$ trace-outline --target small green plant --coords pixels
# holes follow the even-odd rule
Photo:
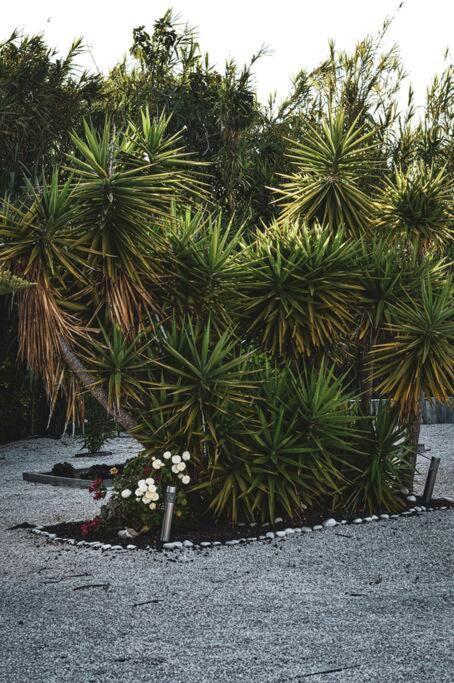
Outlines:
[[[115,423],[98,403],[90,397],[87,397],[85,411],[85,420],[84,424],[85,428],[83,438],[82,449],[86,449],[91,454],[100,452],[103,445],[115,435]]]

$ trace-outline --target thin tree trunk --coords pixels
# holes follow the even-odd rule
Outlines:
[[[109,415],[113,418],[128,432],[133,431],[138,425],[135,419],[121,407],[118,411],[109,405],[108,396],[104,390],[91,375],[73,351],[67,341],[61,336],[59,342],[63,359],[71,370],[75,373],[81,383],[103,407]]]
[[[421,396],[416,410],[411,416],[408,427],[409,431],[409,446],[410,444],[409,463],[410,468],[409,470],[407,479],[409,490],[413,490],[414,479],[416,468],[420,431],[422,418],[422,410],[424,397]]]

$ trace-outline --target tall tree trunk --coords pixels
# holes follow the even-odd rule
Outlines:
[[[407,485],[410,490],[413,490],[414,480],[416,468],[420,431],[422,418],[422,412],[424,397],[425,396],[421,395],[417,408],[410,417],[408,426],[410,451],[409,456],[409,465],[410,467],[407,478]]]
[[[107,394],[88,371],[73,351],[66,339],[61,336],[59,340],[62,356],[67,365],[75,374],[81,383],[102,406],[110,416],[116,420],[127,432],[131,432],[138,426],[136,420],[127,412],[123,409],[115,410],[109,403]]]

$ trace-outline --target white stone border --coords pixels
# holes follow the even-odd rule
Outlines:
[[[435,508],[422,506],[416,506],[398,514],[385,514],[367,516],[362,518],[358,517],[349,522],[344,519],[339,522],[332,518],[325,519],[320,525],[291,528],[274,532],[270,531],[257,537],[248,537],[230,540],[222,542],[218,541],[206,541],[196,544],[189,540],[169,542],[162,545],[162,550],[170,551],[184,549],[202,550],[209,547],[232,546],[260,541],[262,542],[282,539],[295,534],[301,534],[321,531],[338,526],[343,526],[351,524],[359,524],[391,520],[422,513],[444,511],[452,508],[447,505]],[[48,541],[58,542],[80,547],[88,547],[99,550],[106,551],[110,550],[125,552],[135,550],[157,550],[149,546],[141,548],[131,543],[126,546],[107,544],[97,541],[76,541],[75,539],[58,537],[56,534],[44,531],[42,526],[38,526],[29,530],[33,534],[43,537]],[[276,518],[275,524],[284,521],[280,518]]]

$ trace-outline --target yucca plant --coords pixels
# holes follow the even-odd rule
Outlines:
[[[247,404],[251,399],[251,391],[254,387],[247,363],[252,353],[242,348],[234,332],[228,329],[221,333],[214,329],[209,319],[204,325],[192,322],[188,317],[177,325],[175,320],[170,330],[160,329],[159,338],[161,356],[149,358],[150,379],[146,382],[153,391],[166,391],[171,400],[169,406],[172,410],[169,421],[176,421],[183,425],[183,429],[188,439],[193,434],[216,441],[216,414],[221,411],[227,398],[236,405]]]
[[[214,326],[225,327],[232,324],[232,312],[238,299],[237,290],[238,280],[241,276],[241,265],[238,258],[241,229],[233,230],[232,221],[224,224],[221,214],[207,214],[200,211],[196,212],[188,208],[184,211],[178,211],[174,208],[170,217],[157,237],[154,253],[154,259],[159,271],[159,297],[161,304],[162,314],[181,317],[189,314],[193,319],[205,320],[210,317]]]
[[[42,375],[50,392],[60,381],[62,370],[59,354],[61,336],[72,339],[80,326],[66,307],[60,305],[68,280],[81,280],[84,263],[74,231],[74,222],[77,211],[70,181],[60,184],[57,168],[48,182],[44,177],[38,186],[28,185],[28,195],[24,201],[15,206],[6,205],[0,218],[0,260],[14,275],[36,284],[19,292],[17,296],[18,314],[19,355],[35,373]]]
[[[391,340],[375,346],[371,353],[374,364],[373,376],[378,380],[377,391],[387,395],[398,408],[402,420],[409,424],[413,467],[415,462],[421,419],[422,401],[425,397],[446,403],[454,390],[454,325],[452,287],[452,281],[449,277],[444,284],[435,286],[428,276],[422,279],[419,297],[409,298],[395,305],[393,313],[393,322],[388,326],[389,332],[393,335]]]
[[[245,253],[245,274],[238,284],[241,296],[239,313],[248,334],[264,349],[275,355],[297,359],[303,355],[310,355],[324,348],[340,336],[346,335],[353,321],[353,312],[359,298],[360,286],[357,281],[358,244],[344,239],[341,231],[332,236],[328,228],[301,226],[297,223],[283,225],[274,224],[258,234],[256,242]]]
[[[143,330],[133,337],[126,336],[118,326],[114,324],[109,333],[100,325],[101,339],[92,338],[89,349],[81,349],[81,356],[85,357],[86,362],[93,376],[92,388],[99,384],[105,388],[107,394],[109,407],[114,413],[119,411],[120,406],[133,405],[137,411],[144,401],[146,372],[144,367],[147,357],[146,352],[153,339]]]
[[[347,466],[343,471],[344,478],[347,482],[334,499],[334,506],[356,514],[361,512],[397,511],[405,507],[400,491],[405,482],[409,468],[408,457],[409,451],[405,428],[399,424],[399,413],[381,402],[376,416],[363,418],[359,425],[358,442],[359,453],[350,457]]]
[[[453,182],[444,168],[437,170],[432,166],[428,167],[419,162],[405,172],[398,168],[390,179],[386,180],[382,194],[378,200],[377,213],[377,225],[397,240],[403,238],[416,247],[417,252],[425,253],[430,245],[442,251],[453,238],[453,222],[454,218],[453,203]]]
[[[277,514],[293,517],[301,516],[305,506],[340,492],[343,479],[342,469],[347,459],[357,452],[355,424],[356,418],[351,414],[347,396],[331,370],[327,370],[323,363],[319,370],[313,369],[302,375],[294,374],[290,369],[265,363],[254,402],[244,407],[234,419],[226,419],[222,432],[219,455],[210,464],[197,488],[208,492],[211,499],[210,506],[217,516],[227,516],[233,524],[241,519],[274,521]]]
[[[315,219],[328,226],[333,233],[343,228],[348,235],[356,236],[363,233],[370,227],[374,214],[374,205],[369,193],[364,192],[364,180],[375,175],[379,166],[375,146],[371,142],[372,132],[355,120],[350,126],[346,127],[342,108],[330,113],[328,120],[322,122],[319,129],[308,125],[303,141],[290,141],[291,147],[288,155],[295,169],[292,175],[283,175],[283,184],[275,190],[281,196],[278,201],[282,206],[281,220],[300,219],[310,222]]]
[[[292,403],[288,372],[266,363],[260,374],[260,387],[253,403],[243,405],[236,415],[230,410],[218,418],[217,428],[219,451],[211,460],[210,465],[202,475],[202,481],[195,489],[207,492],[211,508],[216,516],[226,517],[234,524],[245,519],[252,521],[256,519],[273,523],[277,513],[290,517],[301,514],[304,501],[309,502],[315,493],[311,489],[311,473],[304,465],[302,458],[305,452]]]
[[[302,442],[307,454],[306,461],[321,493],[325,493],[337,490],[342,480],[341,466],[344,462],[345,457],[355,451],[356,424],[357,420],[350,408],[350,397],[344,388],[342,378],[336,377],[334,367],[328,367],[323,359],[319,367],[305,368],[301,371],[293,371],[291,377],[291,389],[295,402],[295,414],[297,418],[298,429],[303,436]]]
[[[372,370],[369,353],[373,345],[381,341],[386,334],[386,328],[392,321],[393,308],[404,296],[409,295],[419,286],[419,278],[425,266],[419,266],[415,259],[388,238],[370,240],[362,242],[362,257],[359,281],[362,289],[357,321],[357,339],[359,354],[358,362],[359,388],[361,395],[362,408],[365,415],[369,414],[372,395]]]
[[[200,196],[200,182],[192,179],[188,161],[183,154],[177,135],[169,140],[165,137],[167,122],[163,120],[153,124],[147,113],[143,113],[141,130],[131,124],[125,135],[117,132],[107,118],[101,134],[85,122],[83,138],[74,134],[71,138],[77,152],[69,157],[68,168],[73,175],[74,193],[81,208],[78,222],[81,246],[86,252],[88,265],[94,274],[90,295],[99,306],[106,306],[115,322],[126,330],[131,330],[141,318],[144,310],[157,310],[158,304],[151,295],[147,282],[153,283],[157,276],[150,254],[150,223],[160,220],[168,213],[172,204],[181,193],[187,193],[192,186],[195,193]]]

